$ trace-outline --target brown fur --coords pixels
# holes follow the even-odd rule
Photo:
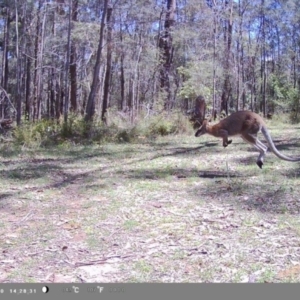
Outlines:
[[[266,139],[273,153],[279,158],[287,161],[291,161],[295,162],[300,161],[300,157],[294,158],[286,156],[280,153],[275,146],[270,135],[268,131],[265,123],[262,117],[257,114],[250,111],[239,111],[232,114],[218,123],[214,125],[209,125],[206,119],[202,125],[195,134],[196,138],[200,136],[207,133],[215,137],[221,137],[223,140],[223,146],[226,147],[233,141],[228,139],[228,137],[237,135],[241,136],[244,140],[255,147],[260,153],[257,160],[257,165],[262,168],[264,156],[268,149],[262,142],[258,140],[257,136],[258,132],[262,132]]]
[[[195,129],[202,125],[203,121],[205,117],[206,108],[206,104],[205,100],[203,96],[199,96],[195,99],[195,103],[194,110],[192,117],[191,116],[190,120],[193,124],[193,128]]]

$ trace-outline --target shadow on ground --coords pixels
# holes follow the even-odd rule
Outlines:
[[[212,199],[234,205],[234,206],[244,210],[255,210],[266,213],[285,214],[283,213],[300,214],[299,190],[299,186],[292,183],[286,183],[282,186],[264,182],[256,183],[251,182],[252,177],[245,176],[243,177],[232,177],[228,180],[215,180],[217,177],[211,178],[210,182],[206,180],[206,184],[199,189],[195,188],[192,193],[197,197]]]

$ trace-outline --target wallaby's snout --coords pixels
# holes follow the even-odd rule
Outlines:
[[[196,131],[195,136],[195,137],[199,137],[204,134],[206,133],[206,127],[208,126],[207,121],[208,120],[204,120],[202,124],[198,130]]]

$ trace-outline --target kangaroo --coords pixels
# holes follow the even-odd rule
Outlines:
[[[261,131],[267,141],[269,146],[274,154],[279,158],[286,161],[296,162],[300,161],[300,157],[289,157],[284,155],[279,152],[275,146],[270,134],[263,119],[257,114],[253,112],[249,111],[239,111],[232,114],[218,123],[214,125],[209,125],[207,120],[204,120],[201,127],[197,131],[195,134],[196,137],[206,134],[206,133],[216,137],[221,137],[223,140],[223,146],[226,147],[231,144],[232,140],[228,140],[228,137],[238,135],[242,137],[244,141],[254,146],[260,153],[257,159],[256,163],[260,169],[261,167],[262,169],[264,157],[268,149],[268,147],[257,139],[257,133]]]

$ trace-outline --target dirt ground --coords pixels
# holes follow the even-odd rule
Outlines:
[[[300,282],[300,163],[285,162],[268,152],[262,171],[255,164],[258,153],[239,138],[234,138],[232,144],[224,149],[220,140],[207,136],[196,138],[192,136],[171,136],[134,144],[113,144],[86,146],[78,146],[70,144],[44,149],[21,149],[9,144],[3,144],[0,149],[0,282]],[[300,155],[299,127],[295,126],[282,129],[271,128],[272,135],[279,150],[290,156]]]

